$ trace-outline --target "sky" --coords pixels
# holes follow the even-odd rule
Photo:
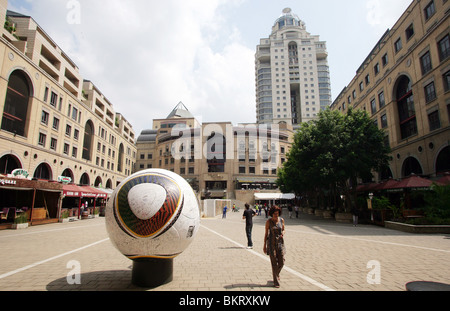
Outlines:
[[[142,130],[152,128],[153,119],[166,118],[178,103],[182,102],[200,122],[213,122],[256,123],[255,52],[261,38],[269,38],[273,24],[287,6],[306,24],[307,31],[312,35],[319,35],[321,40],[327,43],[333,101],[354,77],[358,68],[387,29],[392,27],[409,6],[412,0],[240,0],[9,0],[7,9],[31,16],[66,54],[76,63],[83,79],[92,81],[112,104],[115,111],[121,113],[132,125],[137,137]]]

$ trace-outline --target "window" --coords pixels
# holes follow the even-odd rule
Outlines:
[[[42,133],[39,133],[39,138],[38,145],[44,147],[45,147],[46,139],[46,135]]]
[[[436,93],[435,89],[434,82],[432,82],[426,86],[425,87],[425,94],[426,102],[428,103],[436,99]]]
[[[145,159],[145,154],[140,154],[140,159],[143,160]]]
[[[406,30],[405,32],[407,41],[414,35],[414,28],[412,23]]]
[[[385,66],[388,64],[388,57],[387,53],[383,55],[382,60],[382,65]]]
[[[395,52],[398,53],[402,48],[402,42],[400,37],[394,44]]]
[[[53,122],[53,129],[54,129],[58,131],[59,129],[60,120],[58,118],[54,117]]]
[[[57,139],[55,138],[51,138],[50,149],[56,151],[57,147]]]
[[[72,119],[75,121],[77,121],[78,111],[75,107],[73,107],[72,112]]]
[[[76,129],[74,131],[74,139],[77,140],[79,139],[79,131],[80,130]]]
[[[429,51],[425,53],[420,59],[421,64],[422,72],[423,75],[427,74],[432,68],[430,52]]]
[[[46,86],[44,94],[44,98],[43,101],[46,102],[47,102],[49,92],[49,88],[47,87]]]
[[[385,114],[381,116],[381,124],[382,128],[387,128],[388,124],[387,117],[387,115]]]
[[[65,134],[70,137],[71,135],[71,126],[70,125],[66,125],[66,129]]]
[[[425,7],[424,12],[426,21],[427,20],[431,18],[435,13],[435,8],[434,1],[432,1]]]
[[[65,155],[68,155],[69,154],[70,146],[69,144],[65,143],[64,145],[64,149],[63,151]]]
[[[380,70],[380,68],[379,63],[376,63],[375,67],[374,65],[374,70],[375,76],[379,74]]]
[[[366,75],[365,80],[366,85],[370,84],[370,75],[368,75],[370,74]]]
[[[440,111],[436,110],[435,111],[428,114],[428,116],[430,131],[432,131],[438,129],[441,127],[439,116],[439,112]]]
[[[72,157],[76,158],[77,157],[77,153],[78,151],[76,147],[73,147],[72,150]]]
[[[361,81],[359,85],[360,91],[363,91],[364,89],[364,83],[362,82]]]
[[[384,92],[380,92],[382,93],[379,93],[378,97],[379,101],[379,105],[380,109],[385,106],[385,99]]]
[[[244,166],[240,166],[239,169],[239,174],[245,174],[246,172],[246,167]]]
[[[371,110],[372,114],[376,113],[377,108],[376,107],[376,100],[374,99],[372,99],[370,103],[371,105]]]
[[[53,92],[51,92],[50,105],[56,108],[58,100],[58,95]]]
[[[445,92],[450,91],[450,71],[448,71],[443,75],[443,79],[444,87]]]
[[[438,42],[439,57],[441,62],[448,58],[450,55],[450,41],[448,33],[445,37]]]
[[[45,111],[42,111],[41,119],[41,123],[42,123],[46,125],[48,125],[49,117],[49,113]]]
[[[412,88],[412,84],[410,80],[405,76],[401,76],[398,81],[396,92],[399,118],[401,135],[401,139],[405,139],[416,134],[417,134],[417,126],[413,95]]]

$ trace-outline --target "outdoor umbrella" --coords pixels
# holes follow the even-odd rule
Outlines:
[[[393,189],[397,189],[396,187],[399,183],[400,182],[393,179],[388,179],[390,180],[385,181],[382,183],[377,185],[374,190],[384,190]]]
[[[393,186],[391,189],[401,189],[420,188],[428,188],[432,186],[433,182],[431,180],[420,177],[416,175],[413,174],[399,182],[398,184]]]
[[[446,174],[444,177],[440,178],[437,182],[444,185],[450,185],[450,174]]]
[[[428,189],[433,185],[433,181],[421,177],[414,174],[413,174],[408,177],[404,179],[397,184],[391,189],[403,189],[405,197],[405,209],[411,209],[411,198],[410,193],[412,190],[423,189],[421,190]]]

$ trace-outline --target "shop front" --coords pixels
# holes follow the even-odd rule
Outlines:
[[[106,191],[88,186],[79,186],[70,184],[68,185],[63,185],[63,196],[61,213],[63,218],[71,217],[75,217],[79,219],[87,218],[93,215],[98,215],[100,211],[105,206],[108,195]]]
[[[295,194],[272,193],[255,193],[254,195],[256,204],[272,206],[275,205],[282,207],[286,206],[290,204],[294,204],[295,200]]]
[[[60,209],[62,190],[63,192],[62,184],[54,182],[16,178],[4,177],[0,177],[0,229],[10,229],[19,217],[31,225],[38,225],[58,222]]]

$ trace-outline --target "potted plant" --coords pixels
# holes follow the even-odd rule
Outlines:
[[[19,213],[17,217],[15,218],[14,223],[12,226],[12,229],[23,229],[28,228],[29,224],[28,223],[28,214],[26,213]]]
[[[61,218],[59,222],[60,222],[64,223],[69,221],[69,219],[70,211],[67,209],[63,209],[61,214]]]
[[[389,199],[384,196],[380,196],[382,197],[374,197],[373,200],[373,207],[374,223],[380,225],[384,226],[385,221],[389,219],[388,218],[392,217],[392,213],[397,211],[392,205],[389,200]]]

